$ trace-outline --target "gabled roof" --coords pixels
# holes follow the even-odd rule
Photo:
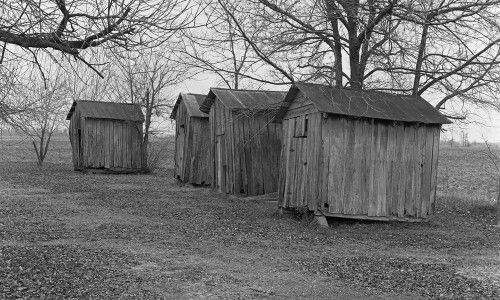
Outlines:
[[[222,102],[224,106],[231,110],[250,110],[254,111],[273,110],[277,110],[280,106],[281,103],[287,94],[287,92],[277,91],[247,90],[236,90],[217,88],[211,88],[210,91],[205,100],[200,107],[201,111],[208,113],[216,98]]]
[[[362,91],[345,88],[341,89],[324,85],[305,83],[296,83],[290,89],[275,118],[276,121],[281,121],[298,92],[302,92],[308,100],[310,100],[319,112],[330,113],[340,115],[398,121],[407,122],[413,122],[431,124],[447,124],[452,122],[444,116],[435,108],[421,97],[398,95],[374,91]]]
[[[78,107],[82,117],[101,119],[110,119],[132,121],[137,121],[144,122],[144,117],[139,104],[120,103],[110,102],[92,101],[78,100],[73,102],[72,106],[68,114],[66,119],[70,120],[71,117],[76,108]]]
[[[208,118],[208,114],[204,113],[205,112],[200,111],[200,106],[206,98],[206,95],[186,93],[180,93],[174,106],[170,116],[171,119],[175,119],[178,108],[182,101],[185,105],[189,116],[194,117]]]

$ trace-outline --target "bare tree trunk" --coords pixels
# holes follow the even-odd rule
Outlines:
[[[335,79],[335,86],[341,89],[343,85],[342,82],[343,71],[342,60],[342,46],[340,36],[338,18],[338,11],[331,1],[325,1],[328,16],[333,33],[334,47],[333,51],[335,59],[334,65]]]
[[[148,159],[149,150],[148,152],[149,144],[149,135],[151,122],[152,108],[153,104],[149,90],[147,90],[146,93],[144,101],[146,107],[145,122],[145,126],[143,140],[143,155],[142,159],[143,169],[147,171],[149,170]]]
[[[37,158],[37,165],[40,166],[42,165],[43,161],[43,160],[40,155],[40,152],[36,144],[35,140],[33,140],[32,143],[34,147],[34,150],[36,154]]]
[[[423,26],[421,38],[418,53],[415,69],[415,74],[412,92],[413,97],[418,95],[422,68],[424,54],[426,47],[429,24],[430,20],[426,20],[427,22]]]

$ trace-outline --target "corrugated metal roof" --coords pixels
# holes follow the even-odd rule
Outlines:
[[[429,103],[420,97],[409,96],[392,94],[374,91],[362,91],[345,88],[341,89],[323,85],[306,83],[296,83],[292,87],[286,97],[284,102],[276,116],[276,120],[280,120],[284,117],[289,106],[295,97],[296,93],[300,91],[311,101],[320,112],[331,113],[341,115],[398,121],[423,123],[430,124],[447,124],[451,122]]]
[[[175,120],[178,107],[182,101],[185,105],[189,116],[194,117],[208,118],[208,114],[204,113],[205,112],[200,111],[200,107],[206,97],[206,95],[186,93],[180,93],[178,98],[171,113],[170,118]]]
[[[71,116],[77,107],[81,113],[82,117],[94,118],[103,119],[109,119],[133,121],[137,121],[144,122],[144,117],[139,104],[119,103],[111,102],[91,101],[79,100],[74,102],[67,116],[67,120],[70,120]]]
[[[265,110],[277,110],[286,96],[287,92],[277,91],[247,90],[236,90],[217,88],[211,88],[209,93],[202,105],[200,106],[200,110],[206,113],[208,113],[216,98],[218,98],[229,110],[250,110],[254,111]]]

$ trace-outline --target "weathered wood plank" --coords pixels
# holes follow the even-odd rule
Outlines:
[[[407,152],[407,175],[405,195],[406,195],[405,204],[405,209],[406,211],[405,216],[414,216],[413,206],[414,200],[415,191],[414,193],[415,173],[415,155],[416,157],[415,145],[417,137],[417,131],[414,125],[406,127],[409,138],[409,143]]]
[[[311,196],[310,209],[315,210],[322,209],[323,205],[321,191],[321,185],[323,180],[322,175],[322,138],[322,130],[321,123],[322,119],[320,113],[315,113],[310,115],[311,128],[307,131],[313,138],[310,144],[313,149],[311,153],[311,159],[308,160],[308,164],[311,163],[311,167],[309,173],[308,171],[308,176],[310,180]]]
[[[343,194],[342,201],[343,211],[351,214],[355,212],[355,207],[358,203],[359,198],[359,194],[358,192],[354,198],[353,192],[354,186],[353,186],[355,178],[354,175],[355,169],[357,164],[354,160],[356,138],[356,128],[360,128],[357,122],[353,120],[346,119],[345,139],[344,146],[344,166],[343,189]]]
[[[368,215],[370,196],[371,198],[369,187],[371,180],[371,156],[372,134],[373,129],[369,120],[363,120],[363,128],[362,132],[363,140],[363,146],[361,162],[361,180],[360,184],[361,186],[361,190],[360,194],[361,202],[360,214]]]
[[[440,129],[441,128],[436,126],[433,131],[433,140],[432,161],[431,180],[430,201],[429,199],[430,205],[430,213],[433,214],[435,210],[436,191],[437,181],[438,160],[439,150]]]
[[[352,154],[350,155],[352,160],[351,167],[352,180],[350,191],[351,199],[349,209],[350,213],[355,214],[362,214],[362,189],[362,185],[364,173],[363,169],[364,155],[364,151],[366,138],[364,135],[364,120],[353,120],[353,134],[352,138],[353,148]]]
[[[244,132],[243,141],[246,160],[245,163],[246,167],[246,171],[248,183],[247,192],[248,195],[256,195],[256,187],[254,175],[255,171],[254,170],[254,166],[252,160],[252,147],[251,132],[252,130],[251,123],[247,117],[241,119],[244,121]]]
[[[386,196],[387,186],[388,167],[386,158],[387,156],[388,131],[388,127],[382,122],[378,122],[378,129],[379,139],[378,154],[377,159],[379,166],[379,171],[377,191],[377,216],[386,216],[387,208],[387,200]]]
[[[378,190],[377,187],[379,172],[377,164],[378,151],[379,139],[378,127],[374,121],[375,120],[370,120],[370,126],[372,127],[371,134],[370,158],[369,163],[369,175],[368,192],[369,196],[368,209],[368,216],[377,216],[377,194]]]
[[[280,156],[280,167],[278,185],[278,207],[286,207],[287,204],[285,200],[285,189],[287,177],[288,176],[287,169],[288,160],[287,152],[288,150],[287,145],[289,137],[288,132],[288,120],[284,120],[282,123],[283,127],[283,133],[282,146]]]
[[[314,105],[310,104],[304,106],[293,109],[288,110],[284,118],[285,119],[291,119],[308,114],[318,113],[318,112]]]
[[[425,146],[426,140],[426,127],[422,125],[418,127],[418,145],[417,149],[418,153],[416,164],[416,174],[415,191],[416,189],[415,197],[414,210],[416,213],[416,217],[419,218],[421,217],[422,209],[422,183],[424,167],[425,150],[426,144]]]
[[[392,143],[394,150],[394,159],[392,173],[392,179],[391,194],[393,206],[391,210],[391,215],[398,217],[402,202],[404,206],[404,197],[401,197],[401,177],[403,164],[402,163],[402,159],[404,144],[404,128],[398,124],[393,127],[394,133],[394,139]]]
[[[344,119],[340,118],[328,118],[325,128],[327,132],[328,149],[329,153],[328,155],[329,159],[328,168],[328,194],[329,212],[343,213],[343,188],[342,181],[343,183],[344,165],[345,139],[346,123]]]
[[[287,195],[287,200],[290,205],[296,204],[293,198],[295,182],[296,176],[297,176],[296,171],[296,158],[295,160],[296,154],[296,147],[295,138],[293,138],[294,131],[295,125],[295,119],[289,121],[289,133],[290,135],[288,149],[289,154],[288,155],[288,172],[286,190],[285,194]]]
[[[421,218],[427,218],[429,214],[429,204],[431,185],[432,159],[433,135],[432,128],[425,126],[425,144],[423,162],[423,167],[421,185],[421,200],[420,198],[421,206]]]

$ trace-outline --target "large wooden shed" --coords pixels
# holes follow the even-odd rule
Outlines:
[[[181,93],[178,98],[175,104],[170,117],[176,121],[175,142],[175,154],[174,158],[175,162],[174,177],[181,181],[199,185],[211,185],[212,179],[210,157],[210,131],[208,114],[199,110],[201,104],[207,95],[191,94]]]
[[[371,91],[357,91],[349,89],[340,89],[322,85],[298,83],[291,87],[276,117],[283,126],[283,147],[281,156],[278,204],[280,208],[293,208],[306,207],[318,215],[364,219],[418,221],[426,218],[434,212],[440,131],[441,125],[451,122],[423,98],[395,95]]]
[[[211,156],[213,163],[213,175],[212,186],[225,193],[249,195],[259,195],[278,191],[279,159],[281,145],[281,125],[272,122],[273,118],[285,96],[286,92],[246,90],[235,90],[212,88],[200,108],[204,112],[209,113],[211,144]]]
[[[138,172],[142,170],[142,135],[143,131],[142,126],[144,118],[139,104],[132,104],[91,101],[74,101],[66,119],[70,121],[69,134],[73,155],[74,170],[100,170],[112,172]]]

